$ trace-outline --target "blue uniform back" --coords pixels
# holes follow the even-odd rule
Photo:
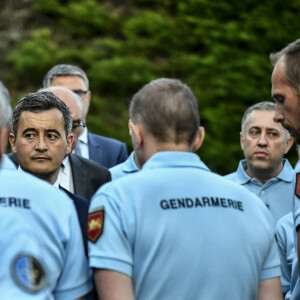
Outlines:
[[[99,189],[93,198],[90,208],[91,214],[104,208],[104,220],[103,233],[97,241],[89,242],[90,252],[90,266],[97,268],[109,269],[125,273],[132,277],[136,300],[165,299],[196,299],[225,300],[255,299],[259,280],[280,276],[280,263],[274,237],[274,223],[272,217],[261,200],[244,188],[217,175],[210,172],[194,153],[160,152],[151,157],[144,166],[141,172],[114,181]]]

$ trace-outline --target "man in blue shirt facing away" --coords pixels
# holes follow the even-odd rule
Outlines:
[[[100,188],[92,199],[89,212],[88,223],[89,253],[90,265],[94,270],[94,279],[101,300],[122,299],[122,300],[181,299],[239,300],[244,299],[282,299],[280,284],[280,263],[274,237],[274,226],[272,218],[268,210],[258,197],[244,188],[210,171],[194,152],[200,147],[204,137],[204,129],[200,126],[197,101],[191,90],[179,80],[171,79],[160,79],[150,82],[134,95],[130,107],[130,119],[129,126],[138,163],[142,167],[142,171],[111,182]]]

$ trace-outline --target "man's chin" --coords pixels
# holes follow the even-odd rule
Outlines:
[[[265,170],[269,168],[269,163],[267,161],[259,160],[260,161],[256,161],[253,165],[253,168],[259,171],[261,171]]]
[[[37,169],[29,169],[23,170],[33,175],[34,176],[47,181],[48,179],[52,177],[55,172],[56,171],[51,171],[47,169],[39,168],[35,168]]]

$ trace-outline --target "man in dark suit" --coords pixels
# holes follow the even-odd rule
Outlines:
[[[111,180],[111,176],[109,171],[98,164],[88,159],[82,157],[75,154],[70,154],[69,159],[72,172],[72,177],[74,189],[74,194],[90,200],[95,193],[101,185]],[[18,168],[19,162],[16,153],[11,153],[7,155],[14,163]]]
[[[70,154],[74,137],[71,132],[72,124],[71,113],[65,104],[51,92],[39,92],[26,95],[20,100],[14,109],[12,119],[12,131],[9,138],[13,153],[17,156],[20,171],[24,171],[32,174],[37,177],[48,182],[58,188],[61,188],[74,202],[81,228],[84,244],[86,250],[86,232],[87,216],[89,204],[88,200],[71,193],[60,187],[58,180],[58,176],[61,164],[65,156]],[[75,162],[79,165],[78,169],[80,169],[80,160],[75,158]]]
[[[79,155],[92,160],[107,168],[112,167],[126,160],[128,155],[126,144],[117,140],[99,135],[89,133],[86,127],[84,129],[80,136],[75,150]],[[57,65],[50,69],[44,78],[43,83],[43,87],[46,88],[52,86],[63,86],[70,89],[81,97],[84,103],[84,122],[86,121],[86,117],[89,109],[91,94],[89,90],[89,81],[84,71],[77,66],[62,64],[61,65]]]
[[[89,159],[87,159],[75,154],[71,154],[65,158],[62,162],[64,169],[61,168],[58,177],[60,180],[60,184],[66,189],[89,200],[101,185],[111,180],[111,176],[109,171],[95,162]],[[84,128],[85,128],[84,115],[84,106],[81,98],[70,90],[64,87],[58,86],[46,88],[42,90],[51,92],[67,105],[71,113],[72,119],[72,132],[74,136],[74,140],[72,146],[72,153]]]

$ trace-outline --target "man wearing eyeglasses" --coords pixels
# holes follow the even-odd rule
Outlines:
[[[76,153],[83,157],[94,161],[107,168],[110,168],[126,160],[128,156],[126,144],[117,140],[88,132],[87,128],[84,127],[79,137],[77,145],[75,149]],[[52,86],[62,86],[68,88],[81,97],[84,104],[84,116],[83,120],[85,123],[90,104],[91,92],[89,89],[89,81],[84,71],[77,66],[66,64],[55,65],[52,69],[50,69],[44,78],[43,83],[43,87],[46,88]]]

